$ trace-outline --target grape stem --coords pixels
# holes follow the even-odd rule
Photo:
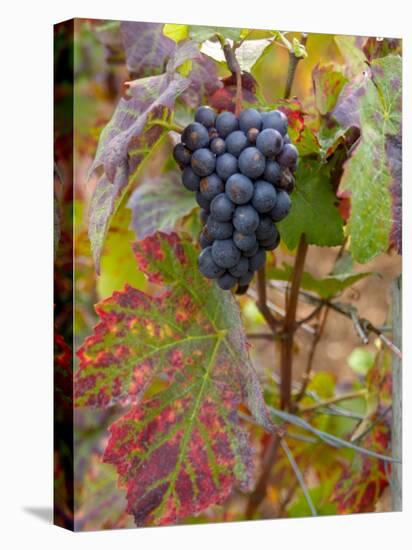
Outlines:
[[[299,62],[302,58],[301,57],[297,57],[292,48],[289,52],[289,62],[287,78],[284,95],[285,100],[291,96],[291,91],[297,67]],[[302,32],[300,41],[301,45],[305,46],[308,38],[308,34]]]
[[[238,118],[241,112],[242,104],[242,81],[241,68],[237,59],[236,54],[236,49],[237,45],[233,43],[233,46],[228,42],[223,39],[220,40],[227,64],[229,69],[236,78],[236,84],[235,107],[235,114]]]

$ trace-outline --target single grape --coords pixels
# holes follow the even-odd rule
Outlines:
[[[173,156],[176,162],[182,167],[186,166],[190,164],[191,156],[191,151],[181,143],[177,143],[173,150]]]
[[[207,221],[209,214],[206,210],[202,209],[200,211],[200,219],[203,225],[204,224],[207,222]]]
[[[295,187],[295,179],[291,172],[289,168],[284,168],[281,173],[281,177],[279,181],[275,184],[278,189],[282,189],[285,191],[290,195],[293,191]]]
[[[209,141],[213,141],[212,140],[219,137],[218,131],[213,127],[212,127],[208,129]]]
[[[263,179],[275,185],[280,181],[282,174],[281,168],[278,163],[274,160],[268,159],[266,162],[265,170],[263,175]]]
[[[259,130],[256,128],[250,128],[247,132],[247,138],[249,143],[253,145],[255,145],[257,137],[259,134]]]
[[[203,177],[208,176],[213,173],[216,165],[216,156],[208,149],[206,148],[196,149],[191,158],[191,166],[193,170],[198,176]]]
[[[233,288],[236,284],[237,282],[237,278],[227,272],[217,279],[217,283],[220,288],[224,290],[229,290]]]
[[[254,273],[250,271],[248,271],[245,275],[241,276],[238,281],[239,286],[246,286],[252,281]]]
[[[263,173],[265,168],[265,159],[262,153],[255,147],[248,147],[242,151],[238,159],[240,171],[245,175],[250,178],[256,178],[260,177]]]
[[[293,144],[286,144],[281,151],[277,157],[277,161],[281,166],[286,167],[293,167],[297,163],[298,157],[298,152],[296,148]]]
[[[186,167],[185,167],[182,173],[182,182],[183,184],[188,190],[193,191],[197,191],[199,190],[200,178],[192,169],[192,168],[188,166]]]
[[[225,188],[223,181],[214,173],[213,173],[207,177],[202,178],[200,181],[200,190],[202,194],[206,199],[211,200],[219,194],[224,192]]]
[[[244,132],[238,130],[233,132],[228,135],[225,141],[226,145],[226,150],[233,155],[237,157],[239,156],[241,152],[245,149],[248,144],[248,140]]]
[[[211,213],[214,218],[218,221],[223,222],[227,222],[231,220],[235,209],[235,206],[225,193],[222,193],[213,198],[210,207]]]
[[[220,137],[225,138],[232,132],[238,129],[238,121],[236,117],[233,113],[227,111],[221,113],[217,116],[215,125],[217,130],[219,133]]]
[[[235,245],[232,239],[225,239],[223,240],[215,240],[212,246],[212,256],[216,264],[221,267],[227,269],[232,268],[239,262],[241,255],[240,251]]]
[[[240,114],[239,119],[239,128],[245,132],[252,128],[260,129],[262,125],[262,118],[260,113],[256,109],[251,108],[243,110]]]
[[[255,209],[250,205],[241,205],[243,206],[238,206],[235,210],[233,218],[233,224],[238,231],[244,234],[252,234],[256,229],[259,223],[259,215]]]
[[[271,238],[276,235],[277,231],[272,219],[268,216],[261,216],[260,221],[255,233],[258,240]]]
[[[283,138],[284,144],[290,144],[291,142],[290,136],[287,133]]]
[[[208,235],[203,230],[200,234],[199,239],[199,243],[202,249],[204,249],[212,245],[213,244],[213,240],[209,240]]]
[[[262,120],[263,124],[262,125],[263,129],[271,128],[277,130],[283,137],[287,133],[288,123],[287,117],[280,111],[276,110],[262,114]]]
[[[227,239],[232,236],[233,232],[233,226],[231,222],[221,222],[217,220],[212,216],[209,216],[206,224],[208,235],[213,239]]]
[[[218,156],[221,155],[226,152],[226,144],[224,139],[217,137],[213,139],[212,140],[210,144],[210,149],[214,154]]]
[[[256,237],[254,233],[246,235],[236,230],[235,230],[233,234],[233,240],[235,244],[242,252],[246,252],[251,251],[255,248],[256,244]]]
[[[234,267],[229,269],[230,274],[237,278],[242,276],[246,274],[248,271],[249,265],[249,261],[247,257],[241,256],[238,262]]]
[[[226,184],[225,191],[230,200],[234,203],[239,205],[247,203],[252,197],[254,193],[254,186],[251,180],[247,177],[239,173],[235,173],[227,180]]]
[[[219,277],[223,275],[224,269],[218,266],[213,259],[212,254],[212,247],[210,246],[202,250],[198,258],[198,267],[201,273],[206,277],[210,279],[214,279]]]
[[[253,248],[249,250],[241,252],[243,256],[248,258],[252,257],[257,253],[259,249],[259,245],[257,241],[256,242]]]
[[[229,153],[225,153],[217,157],[216,162],[216,171],[220,178],[225,181],[232,175],[237,172],[238,162],[236,158]]]
[[[269,214],[274,222],[278,222],[285,218],[288,214],[291,208],[291,200],[288,194],[284,190],[279,190],[277,194],[277,199],[276,203],[274,207]]]
[[[276,129],[267,128],[260,132],[256,140],[256,146],[265,156],[269,158],[273,158],[282,150],[283,144],[283,140],[281,135]]]
[[[259,240],[259,246],[268,251],[273,250],[279,245],[280,241],[280,234],[276,230],[276,234],[270,238]]]
[[[198,204],[200,207],[208,212],[210,212],[210,205],[211,201],[207,199],[201,194],[200,190],[196,191],[196,200]]]
[[[207,106],[201,106],[196,110],[195,117],[195,121],[201,124],[207,128],[210,128],[214,126],[216,118],[216,114],[214,110]]]
[[[272,184],[267,182],[263,180],[257,180],[255,183],[254,194],[253,192],[252,204],[255,209],[260,213],[264,213],[268,212],[275,206],[277,197],[277,193],[275,189]]]
[[[209,143],[209,135],[207,129],[200,123],[195,122],[188,125],[185,129],[182,134],[182,141],[186,146],[186,147],[192,151],[202,148],[207,147]]]
[[[266,257],[266,252],[263,248],[259,248],[258,252],[253,256],[249,259],[249,268],[252,272],[255,271],[259,270],[261,268],[265,265]]]

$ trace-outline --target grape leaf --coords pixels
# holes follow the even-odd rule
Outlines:
[[[242,71],[252,72],[255,64],[259,62],[260,57],[264,54],[265,50],[271,45],[272,41],[268,39],[261,39],[257,40],[245,40],[236,50],[236,57]],[[201,50],[203,53],[219,62],[225,62],[225,56],[220,43],[208,40],[202,43]]]
[[[320,65],[318,64],[313,70],[312,75],[314,90],[316,107],[321,115],[325,115],[331,111],[335,105],[338,97],[347,80],[342,71],[334,64]]]
[[[214,27],[193,25],[189,25],[189,34],[190,38],[196,42],[201,43],[207,40],[211,39],[217,35],[219,35],[225,39],[229,39],[233,41],[239,41],[242,35],[242,29],[238,28],[222,27]]]
[[[372,274],[368,272],[362,273],[348,273],[337,275],[331,275],[320,279],[316,278],[308,272],[304,272],[302,276],[301,285],[303,289],[314,292],[324,299],[329,299],[356,283],[358,281]],[[269,278],[277,280],[292,281],[293,269],[290,265],[283,263],[282,268],[272,266],[268,267],[267,272]]]
[[[321,165],[319,161],[306,158],[302,158],[296,174],[297,185],[292,195],[292,207],[289,216],[277,225],[282,238],[288,248],[292,251],[297,245],[301,235],[305,234],[307,243],[322,246],[335,246],[342,243],[343,235],[342,220],[336,207],[336,198],[331,186],[329,169],[327,165]]]
[[[166,173],[158,177],[145,180],[133,193],[128,202],[128,207],[133,211],[132,226],[138,239],[141,240],[159,231],[166,233],[171,233],[180,219],[186,215],[197,206],[193,193],[184,188],[181,182],[181,177],[177,171]]]
[[[346,69],[349,77],[358,75],[362,70],[366,69],[366,58],[362,49],[365,43],[365,38],[360,36],[355,36],[337,35],[335,37],[335,41],[345,61]]]
[[[388,56],[381,59],[374,60],[371,64],[371,78],[367,78],[359,98],[359,124],[361,131],[361,138],[353,153],[344,166],[344,170],[339,189],[340,194],[350,193],[351,203],[351,212],[348,224],[348,232],[350,236],[350,250],[355,259],[363,264],[388,248],[391,232],[400,250],[401,210],[400,202],[401,192],[401,58],[397,56]]]
[[[134,248],[139,267],[148,277],[150,282],[167,286],[160,294],[148,295],[129,286],[100,303],[96,309],[101,321],[78,351],[80,365],[75,378],[75,393],[77,406],[90,405],[105,407],[116,401],[134,403],[129,412],[110,427],[111,436],[103,459],[117,467],[121,482],[127,489],[128,511],[133,514],[138,525],[174,523],[180,519],[226,499],[236,481],[245,489],[250,488],[252,468],[251,450],[236,411],[241,402],[245,402],[258,422],[272,430],[257,378],[249,359],[238,308],[231,294],[220,290],[215,284],[204,279],[195,267],[198,252],[191,243],[176,236],[158,233],[136,244]]]
[[[142,22],[122,21],[120,27],[121,33],[126,55],[126,61],[129,72],[136,78],[163,73],[168,60],[173,54],[175,50],[175,43],[163,34],[163,24]]]
[[[363,455],[357,455],[353,463],[348,465],[336,486],[331,499],[337,505],[338,513],[343,514],[352,513],[371,512],[375,511],[376,504],[385,489],[388,485],[388,479],[384,462],[378,459]],[[387,425],[382,421],[363,439],[363,447],[382,454],[386,454],[390,441],[390,431]]]

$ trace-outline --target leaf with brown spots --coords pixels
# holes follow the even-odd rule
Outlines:
[[[401,145],[402,89],[401,60],[399,56],[390,55],[373,61],[370,66],[370,76],[363,77],[363,87],[357,87],[357,102],[361,137],[351,156],[345,164],[339,190],[351,199],[351,211],[347,227],[350,238],[350,249],[353,256],[358,262],[365,263],[386,250],[393,243],[400,252],[401,208]],[[347,101],[344,109],[338,101],[339,121],[353,119],[352,123],[357,124],[356,118],[345,116],[349,112],[354,113],[353,103]]]
[[[211,505],[226,500],[236,482],[244,489],[250,488],[252,468],[251,450],[246,433],[240,424],[237,409],[241,403],[246,404],[256,419],[268,430],[272,429],[255,372],[250,362],[238,307],[231,294],[220,290],[215,284],[204,279],[196,268],[197,249],[187,240],[180,240],[176,234],[168,235],[158,233],[134,245],[135,254],[140,268],[152,283],[161,284],[164,289],[150,296],[129,286],[100,303],[96,309],[101,321],[78,351],[80,365],[75,378],[75,393],[77,406],[89,405],[105,407],[115,402],[132,402],[131,410],[110,428],[111,435],[104,460],[116,466],[121,482],[127,489],[128,511],[133,514],[138,525],[174,523]]]

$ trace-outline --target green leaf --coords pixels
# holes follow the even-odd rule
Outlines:
[[[321,115],[325,115],[330,112],[331,112],[335,105],[341,91],[348,80],[337,65],[330,63],[332,64],[318,65],[313,69],[312,76],[314,88],[316,107]]]
[[[140,269],[145,272],[150,282],[162,286],[162,291],[149,295],[127,285],[121,292],[116,292],[96,307],[100,322],[78,351],[79,365],[75,378],[76,405],[106,407],[116,402],[133,404],[129,411],[112,426],[104,460],[117,467],[121,484],[127,488],[128,512],[133,514],[137,525],[170,524],[226,499],[236,482],[245,490],[251,489],[252,475],[251,448],[236,411],[242,402],[246,404],[257,421],[272,431],[272,426],[262,395],[257,377],[249,358],[238,306],[231,293],[220,290],[216,284],[205,279],[196,268],[198,250],[188,241],[159,233],[135,245],[134,250]]]
[[[322,165],[316,160],[302,158],[296,174],[296,187],[292,195],[292,207],[289,215],[278,226],[282,239],[290,250],[296,248],[301,235],[305,234],[308,243],[323,246],[335,246],[341,244],[343,240],[342,220],[336,207],[336,198],[331,186],[329,169],[327,165]]]
[[[242,29],[225,27],[211,27],[205,26],[189,25],[189,37],[196,42],[201,43],[207,40],[210,40],[218,35],[225,39],[229,39],[233,41],[240,41],[242,34]]]
[[[369,350],[362,347],[358,347],[353,350],[349,356],[347,361],[352,370],[357,374],[365,376],[373,366],[375,361],[374,354]]]
[[[351,286],[358,281],[372,274],[368,272],[362,273],[346,273],[332,276],[332,275],[320,279],[316,278],[308,272],[304,272],[302,276],[301,287],[306,290],[317,294],[324,299],[329,299]],[[293,267],[283,262],[282,268],[270,266],[267,270],[268,277],[275,280],[292,281]]]
[[[357,75],[366,69],[366,58],[362,48],[364,44],[364,37],[356,36],[336,35],[335,37],[335,41],[344,59],[349,77]]]
[[[134,240],[135,236],[133,232],[129,230],[131,219],[131,212],[122,205],[114,217],[106,239],[105,248],[105,253],[102,258],[101,263],[100,275],[97,280],[97,290],[100,298],[105,298],[117,290],[121,290],[127,283],[137,288],[142,289],[146,288],[146,281],[142,272],[137,269],[135,260],[131,245]]]
[[[141,240],[152,235],[158,231],[169,233],[173,231],[177,223],[186,215],[196,208],[197,204],[193,193],[189,191],[182,185],[179,172],[168,172],[159,177],[149,179],[144,181],[133,193],[128,202],[128,207],[133,211],[133,218],[132,225],[138,239]]]
[[[188,25],[178,24],[165,24],[163,28],[163,34],[177,43],[188,38],[189,36],[189,29]]]
[[[401,58],[396,55],[372,61],[371,66],[372,78],[365,81],[364,91],[359,100],[359,113],[361,137],[358,145],[345,165],[339,189],[340,193],[349,194],[351,199],[351,211],[347,229],[350,236],[350,250],[355,260],[362,263],[369,261],[388,248],[390,236],[395,220],[400,220],[400,212],[393,210],[391,191],[400,187],[400,180],[398,166],[401,167],[400,137],[401,133]]]
[[[186,60],[185,62],[180,65],[177,69],[177,71],[180,75],[184,77],[188,76],[191,72],[193,67],[193,63],[192,60]]]
[[[242,71],[248,72],[252,72],[255,66],[259,61],[262,55],[265,55],[266,48],[271,47],[272,41],[267,39],[263,39],[259,40],[247,40],[242,43],[236,50],[236,56]]]

